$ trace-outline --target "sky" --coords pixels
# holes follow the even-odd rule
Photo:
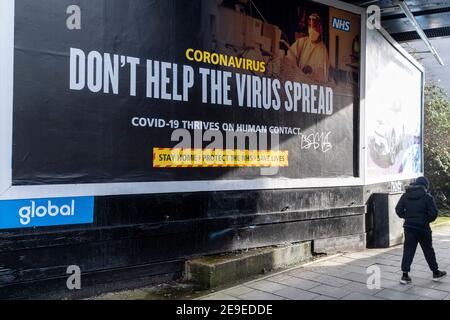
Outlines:
[[[417,40],[401,44],[409,52],[416,52],[414,55],[425,68],[427,82],[431,82],[437,84],[445,89],[450,95],[450,37],[444,37],[442,38],[437,38],[431,39],[431,42],[441,57],[445,64],[445,66],[441,66],[436,59],[431,53],[421,53],[428,50],[423,41],[421,40]]]

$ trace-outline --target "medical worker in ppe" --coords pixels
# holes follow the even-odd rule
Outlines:
[[[300,38],[291,46],[287,53],[287,58],[301,69],[304,74],[308,76],[313,80],[324,83],[328,82],[328,76],[330,64],[328,52],[322,38],[323,31],[322,20],[318,14],[315,13],[310,15],[308,21],[308,36]]]

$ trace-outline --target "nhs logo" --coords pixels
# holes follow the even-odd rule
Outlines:
[[[75,198],[34,199],[32,200],[12,200],[0,201],[0,229],[8,229],[53,226],[81,224],[89,224],[93,223],[94,207],[94,197],[77,197]]]
[[[347,32],[349,32],[351,28],[351,22],[340,18],[333,17],[332,22],[332,27],[335,29]]]

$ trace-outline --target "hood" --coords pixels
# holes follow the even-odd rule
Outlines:
[[[407,187],[406,188],[406,196],[408,199],[415,200],[419,199],[425,196],[426,195],[426,191],[424,187],[420,185],[412,185]]]

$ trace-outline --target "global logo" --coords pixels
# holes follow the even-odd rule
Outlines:
[[[32,219],[39,218],[43,218],[47,216],[51,217],[55,217],[59,215],[67,217],[74,216],[75,214],[75,201],[71,200],[70,204],[63,205],[61,206],[53,205],[49,199],[46,206],[40,205],[42,206],[36,206],[36,201],[31,201],[31,206],[25,206],[19,209],[20,223],[23,225],[28,225]]]
[[[94,197],[72,197],[70,198],[25,199],[13,200],[4,200],[0,201],[0,229],[28,228],[83,224],[92,224],[94,215]]]
[[[349,32],[351,28],[351,22],[347,20],[335,17],[333,17],[332,22],[332,27],[335,29],[340,30],[345,32]]]

